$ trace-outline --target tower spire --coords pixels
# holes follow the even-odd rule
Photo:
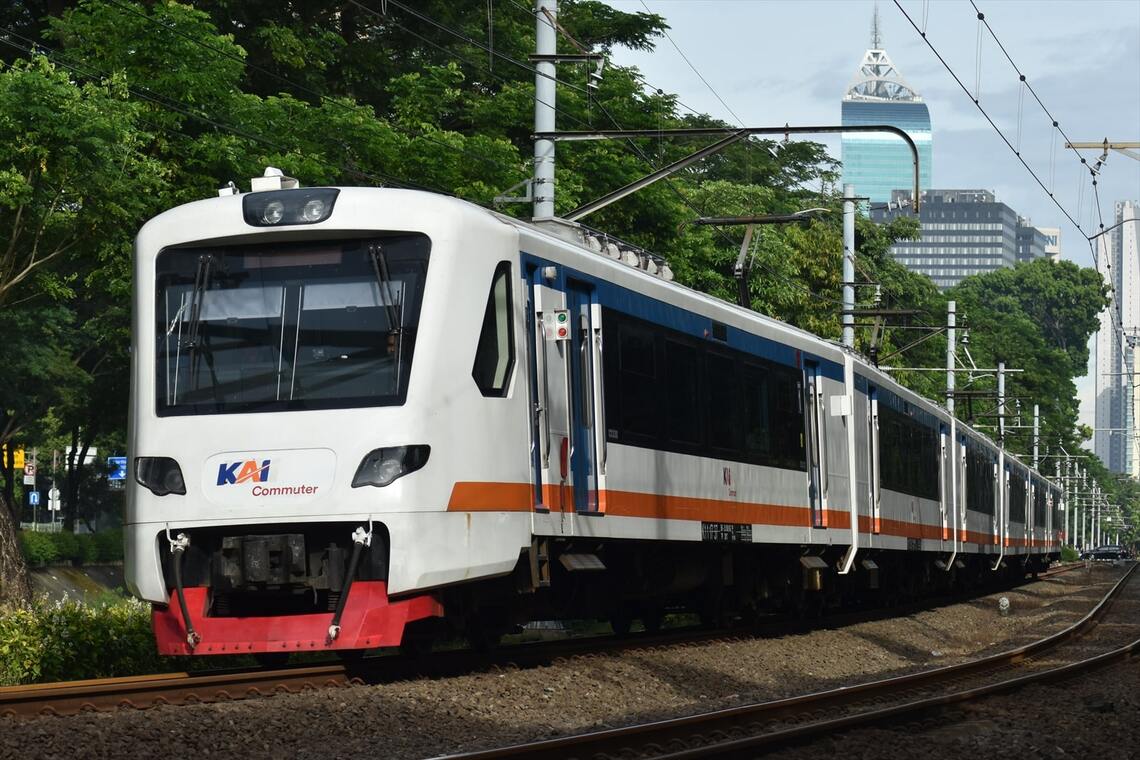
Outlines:
[[[879,15],[879,11],[877,1],[874,5],[874,9],[872,25],[871,44],[871,49],[876,50],[881,50],[881,39]]]

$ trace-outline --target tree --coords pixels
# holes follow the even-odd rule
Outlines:
[[[139,150],[147,137],[136,124],[137,106],[128,99],[120,81],[77,83],[42,57],[0,69],[0,209],[0,312],[6,339],[4,362],[0,362],[0,442],[9,443],[80,379],[71,360],[73,316],[64,304],[75,294],[77,262],[98,258],[109,241],[121,240],[124,228],[132,228],[158,167]],[[26,598],[27,588],[19,551],[13,552],[18,512],[13,502],[14,478],[10,462],[3,462],[4,502],[0,519],[0,601],[19,602]]]
[[[1087,341],[1099,326],[1098,314],[1109,303],[1103,279],[1092,269],[1082,269],[1072,263],[1042,259],[964,279],[949,295],[957,300],[963,323],[970,327],[970,349],[976,361],[992,368],[999,360],[1025,371],[1007,376],[1007,395],[1014,399],[1009,406],[1011,414],[1016,412],[1018,398],[1025,399],[1020,411],[1023,423],[1031,420],[1033,403],[1041,405],[1042,438],[1074,450],[1082,441],[1077,432],[1078,406],[1074,378],[1083,375],[1088,361]],[[1006,439],[1010,447],[1024,453],[1032,448],[1032,432],[1012,429]]]

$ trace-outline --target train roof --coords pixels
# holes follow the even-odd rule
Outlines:
[[[364,205],[377,199],[401,198],[401,216],[411,228],[447,228],[451,234],[470,234],[471,228],[485,223],[510,225],[521,234],[566,251],[590,256],[596,268],[635,283],[651,292],[681,294],[693,304],[725,323],[760,325],[794,343],[812,346],[813,351],[834,362],[846,355],[851,358],[858,372],[910,402],[924,407],[944,422],[951,420],[947,410],[903,385],[850,348],[780,320],[649,273],[648,267],[626,265],[599,250],[610,243],[622,250],[635,252],[640,262],[653,261],[658,268],[665,264],[664,258],[585,225],[556,218],[536,221],[521,220],[452,196],[417,190],[344,186],[332,188],[340,192],[336,203],[342,214],[335,224],[327,222],[289,228],[288,235],[301,239],[321,234],[322,230],[343,227],[343,212],[346,207],[354,214],[360,214]],[[163,212],[147,222],[138,232],[138,242],[153,250],[169,246],[217,241],[234,243],[260,235],[266,228],[252,228],[244,221],[242,209],[246,194],[221,190],[218,197],[189,202]],[[995,449],[1000,448],[990,437],[959,421],[962,431]],[[1007,453],[1006,457],[1036,473],[1018,458]],[[204,225],[213,233],[204,238]],[[442,209],[452,212],[450,216],[441,216]]]

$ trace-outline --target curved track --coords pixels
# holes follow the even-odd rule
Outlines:
[[[535,667],[575,655],[642,649],[742,637],[777,636],[822,625],[840,626],[876,617],[903,615],[923,607],[909,605],[903,608],[846,613],[813,620],[778,619],[747,631],[680,629],[625,638],[598,636],[517,645],[484,654],[468,651],[437,652],[427,657],[396,655],[365,658],[353,664],[335,662],[270,669],[264,668],[175,673],[42,684],[0,688],[0,716],[62,715],[127,707],[144,709],[157,705],[226,701],[366,683],[377,683],[417,677],[443,677],[495,666]],[[1084,566],[1078,563],[1051,569],[1042,578]]]
[[[1120,628],[1098,644],[1099,651],[1093,655],[1066,656],[1059,650],[1093,629],[1128,585],[1138,566],[1134,564],[1090,613],[1067,629],[1023,647],[965,663],[837,689],[665,721],[471,753],[448,756],[448,760],[489,760],[493,758],[666,758],[753,757],[757,752],[869,725],[900,716],[981,697],[1033,683],[1070,677],[1129,657],[1140,648],[1135,625]],[[1043,660],[1046,655],[1069,662],[1053,668]],[[1140,607],[1140,589],[1133,587],[1130,594]]]

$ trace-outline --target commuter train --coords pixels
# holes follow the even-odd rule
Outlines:
[[[598,618],[625,632],[636,618],[653,630],[668,610],[690,610],[710,621],[752,617],[770,610],[813,610],[878,596],[885,599],[1025,577],[1044,568],[1060,554],[1060,489],[989,440],[834,342],[673,283],[666,263],[641,250],[566,220],[522,222],[453,198],[413,190],[304,187],[268,171],[247,194],[233,190],[165,212],[146,224],[136,238],[126,576],[131,592],[152,604],[155,635],[162,654],[284,653],[420,645],[443,632],[486,644],[524,620]]]

